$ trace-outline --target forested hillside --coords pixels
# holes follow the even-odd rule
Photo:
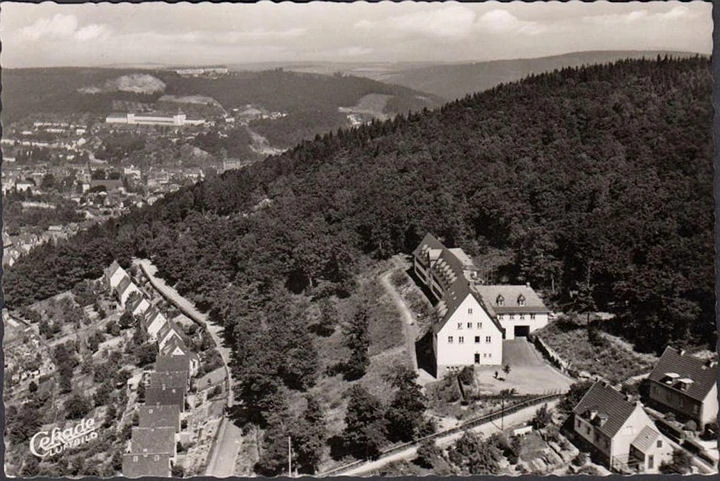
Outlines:
[[[579,310],[597,307],[618,314],[612,329],[636,344],[638,350],[660,352],[667,343],[705,344],[714,340],[712,145],[711,69],[709,59],[696,58],[679,60],[629,61],[539,75],[459,100],[440,108],[331,134],[241,171],[232,171],[180,191],[153,205],[62,243],[37,249],[4,274],[6,302],[13,308],[70,288],[79,279],[97,277],[114,256],[127,264],[131,256],[149,256],[167,279],[226,324],[228,337],[238,353],[238,366],[246,365],[267,346],[275,321],[297,317],[293,307],[278,300],[284,290],[318,299],[353,293],[353,276],[370,260],[411,251],[427,230],[443,237],[448,246],[461,246],[476,255],[493,246],[512,252],[512,261],[503,270],[512,282],[528,282],[550,293],[552,301]],[[281,351],[301,373],[282,371],[288,388],[304,389],[292,379],[310,379],[314,363],[291,349]],[[305,331],[302,326],[292,326],[296,346]]]

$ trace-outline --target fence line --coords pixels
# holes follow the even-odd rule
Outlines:
[[[416,440],[387,448],[381,451],[380,455],[377,460],[429,440],[433,440],[468,430],[478,426],[492,422],[503,417],[514,413],[524,408],[540,404],[546,403],[562,396],[562,392],[558,390],[540,396],[515,403],[502,409],[467,421],[455,427],[419,438]],[[340,466],[331,469],[317,474],[317,476],[324,476],[337,475],[352,468],[360,466],[369,460],[362,459]]]

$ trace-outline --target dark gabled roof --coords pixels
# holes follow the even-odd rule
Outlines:
[[[156,357],[155,370],[159,372],[166,372],[189,371],[190,361],[190,355],[172,356],[160,355]]]
[[[189,349],[181,338],[177,337],[173,337],[164,345],[159,354],[170,356],[177,349],[179,349],[185,354],[191,353]]]
[[[631,445],[637,449],[641,452],[646,453],[650,451],[655,445],[655,441],[662,436],[656,430],[649,426],[645,426],[631,444]]]
[[[683,355],[679,352],[671,347],[667,347],[663,353],[649,377],[650,380],[660,383],[667,387],[674,387],[674,384],[668,384],[664,381],[666,377],[666,373],[676,373],[678,379],[689,379],[693,381],[682,391],[676,388],[676,391],[698,401],[702,401],[706,398],[712,387],[716,385],[718,372],[717,363],[709,367],[708,362],[688,355]]]
[[[592,422],[599,431],[611,438],[614,437],[636,408],[636,404],[628,402],[623,394],[608,386],[601,382],[596,382],[588,391],[573,410],[574,414]],[[606,416],[608,419],[601,425],[595,423],[595,421]],[[595,419],[590,419],[589,413],[596,410],[597,414]]]
[[[184,387],[180,388],[179,387],[173,388],[158,386],[150,386],[146,388],[145,397],[145,405],[175,405],[183,409],[184,407],[185,394],[186,390]]]
[[[164,427],[172,427],[174,430],[178,428],[180,416],[180,408],[175,405],[153,405],[149,406],[139,406],[138,410],[139,416],[139,427],[151,428]]]
[[[150,386],[153,387],[178,388],[186,388],[187,386],[189,374],[187,370],[182,370],[178,371],[163,371],[159,372],[155,371],[150,374]]]
[[[155,428],[145,427],[132,427],[130,454],[169,454],[174,455],[176,447],[175,440],[175,427],[159,427]]]
[[[512,313],[545,313],[550,311],[532,288],[526,285],[478,285],[474,287],[493,309],[497,314]],[[521,307],[518,303],[518,299],[522,296],[525,300],[525,305]],[[497,300],[501,295],[503,299],[503,305],[499,307]]]
[[[441,330],[468,295],[474,296],[474,298],[487,313],[491,320],[501,333],[504,331],[492,309],[487,306],[479,295],[471,289],[469,281],[460,275],[455,281],[446,291],[439,305],[444,305],[446,311],[434,325],[433,332],[436,334]]]
[[[428,232],[418,246],[413,252],[413,257],[421,257],[422,252],[428,249],[445,249],[445,246],[434,236]]]
[[[171,472],[170,463],[171,455],[155,453],[153,454],[123,454],[122,475],[129,478],[149,477],[171,477]]]
[[[123,277],[118,284],[116,288],[116,292],[121,295],[123,294],[128,287],[132,282],[128,275],[127,274],[123,276]]]

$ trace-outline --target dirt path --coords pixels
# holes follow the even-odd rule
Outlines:
[[[403,330],[407,351],[411,359],[412,364],[414,371],[418,370],[417,358],[415,354],[415,340],[417,333],[417,324],[413,315],[391,283],[390,277],[397,269],[391,269],[380,276],[381,283],[386,292],[389,294],[395,306],[401,314],[403,319]]]

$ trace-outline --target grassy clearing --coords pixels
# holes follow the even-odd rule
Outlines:
[[[589,339],[588,330],[583,327],[568,325],[556,322],[536,332],[553,350],[565,360],[570,362],[575,369],[599,375],[614,383],[624,382],[629,378],[651,371],[657,359],[654,355],[636,353],[629,344],[605,333],[599,333],[598,338],[593,342]]]

